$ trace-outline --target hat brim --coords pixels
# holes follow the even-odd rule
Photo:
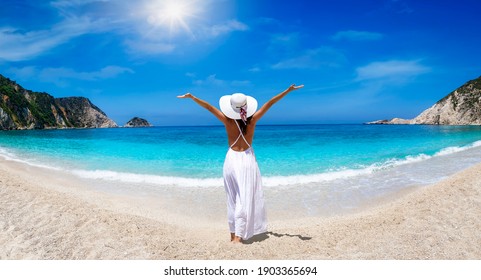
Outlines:
[[[235,112],[232,107],[230,102],[231,96],[232,95],[225,95],[220,98],[219,103],[220,108],[223,113],[229,118],[237,120],[237,119],[241,119],[240,113]],[[256,111],[258,106],[258,103],[256,99],[250,96],[246,96],[247,100],[247,117],[251,117]]]

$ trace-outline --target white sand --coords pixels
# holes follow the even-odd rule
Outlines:
[[[328,218],[298,218],[294,220],[278,219],[270,222],[268,234],[257,237],[250,244],[234,245],[230,243],[225,216],[221,215],[219,219],[211,217],[208,223],[181,213],[173,213],[167,203],[156,208],[145,207],[145,200],[138,200],[95,191],[85,186],[84,182],[46,170],[0,159],[0,259],[481,259],[481,164],[459,173],[437,184],[410,191],[400,197],[354,214]],[[197,209],[189,209],[193,213]]]

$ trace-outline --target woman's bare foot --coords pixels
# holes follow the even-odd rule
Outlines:
[[[242,238],[237,236],[233,236],[235,237],[231,240],[234,244],[235,243],[241,244],[242,242]]]
[[[231,237],[230,241],[233,241],[235,237],[235,233],[230,233],[230,239]]]

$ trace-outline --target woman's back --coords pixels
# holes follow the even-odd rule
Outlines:
[[[237,121],[232,119],[225,123],[226,132],[227,134],[229,147],[235,151],[244,151],[248,149],[252,146],[255,128],[256,124],[253,122],[248,122],[248,123],[245,129],[245,133],[243,133],[238,125]]]

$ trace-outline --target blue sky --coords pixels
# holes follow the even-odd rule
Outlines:
[[[216,119],[190,101],[177,99],[177,95],[189,92],[218,106],[219,96],[239,92],[254,96],[261,104],[293,83],[306,85],[304,89],[289,94],[264,117],[263,124],[318,123],[356,123],[392,117],[412,118],[462,84],[481,75],[480,1],[471,0],[446,1],[372,0],[279,1],[267,0],[174,0],[56,0],[52,1],[4,0],[0,12],[0,73],[16,81],[28,89],[48,92],[56,97],[86,96],[121,126],[133,116],[144,117],[156,125],[208,125],[217,123]]]

